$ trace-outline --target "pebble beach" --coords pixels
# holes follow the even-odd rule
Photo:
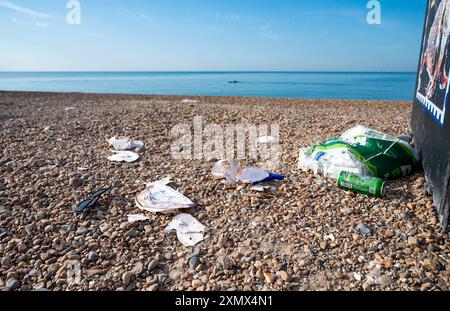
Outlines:
[[[442,230],[430,196],[425,193],[423,173],[420,169],[410,176],[386,182],[386,196],[374,198],[337,189],[336,180],[320,178],[298,169],[298,153],[301,148],[341,134],[347,129],[359,124],[396,136],[408,134],[412,107],[410,102],[380,101],[277,99],[237,97],[202,97],[60,93],[0,92],[0,289],[5,290],[122,290],[155,291],[192,290],[198,291],[225,290],[251,291],[272,290],[292,291],[305,290],[363,291],[396,290],[450,290],[450,234]],[[248,184],[227,185],[210,174],[216,160],[202,159],[181,160],[173,158],[171,130],[177,124],[192,125],[195,116],[201,116],[205,124],[279,124],[281,156],[276,172],[286,176],[285,180],[273,182],[273,187],[263,192],[254,192]],[[178,240],[176,234],[163,232],[174,215],[144,212],[136,206],[135,197],[150,182],[169,176],[173,177],[172,187],[196,203],[196,207],[186,210],[206,227],[203,240],[193,247],[185,247]],[[138,161],[131,163],[117,163],[106,160],[111,150],[107,140],[114,136],[125,136],[144,141],[145,147]],[[92,209],[82,215],[74,213],[74,207],[93,191],[102,187],[111,187]],[[72,262],[79,262],[80,280],[68,282]],[[150,220],[128,223],[126,215],[144,213]],[[259,165],[252,160],[242,160],[241,165]],[[187,98],[198,101],[192,104],[181,102]]]

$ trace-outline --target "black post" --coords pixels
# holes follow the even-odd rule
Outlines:
[[[449,223],[450,192],[450,108],[448,104],[450,93],[450,57],[449,53],[450,41],[450,0],[436,0],[428,2],[421,49],[414,100],[411,127],[413,133],[415,146],[421,158],[427,184],[432,192],[434,204],[439,214],[441,225],[446,229]]]

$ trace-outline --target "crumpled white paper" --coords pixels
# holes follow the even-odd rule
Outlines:
[[[107,160],[118,162],[126,162],[130,163],[135,161],[139,159],[140,156],[136,153],[131,151],[112,151],[115,153],[112,155],[108,156]]]
[[[262,136],[257,139],[257,143],[264,144],[274,144],[278,142],[278,141],[275,137],[271,136]]]
[[[189,214],[183,213],[175,216],[169,224],[164,230],[167,234],[173,231],[176,231],[178,240],[185,246],[193,246],[203,240],[203,233],[205,230],[205,226],[200,223],[199,221]]]
[[[116,151],[132,150],[132,149],[145,147],[143,141],[138,140],[134,140],[127,137],[121,137],[119,138],[113,137],[108,140],[109,144],[113,146]]]
[[[150,218],[142,214],[132,214],[128,215],[128,222],[133,223],[133,222],[142,221],[146,221],[150,219]]]

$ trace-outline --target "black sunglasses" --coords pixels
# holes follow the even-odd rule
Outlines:
[[[87,209],[91,208],[95,205],[97,201],[100,197],[102,195],[106,192],[109,191],[109,188],[102,188],[90,194],[91,195],[80,203],[78,205],[75,209],[76,214],[77,213],[81,213],[85,211]]]

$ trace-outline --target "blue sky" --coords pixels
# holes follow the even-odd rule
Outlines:
[[[0,0],[0,70],[63,71],[130,71],[251,70],[409,71],[416,71],[426,5],[426,0],[381,0],[382,25],[369,25],[366,20],[368,0],[198,0],[152,0],[148,1],[128,0],[81,0],[81,25],[66,24],[67,0]]]

